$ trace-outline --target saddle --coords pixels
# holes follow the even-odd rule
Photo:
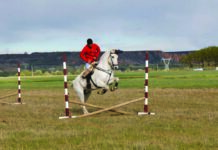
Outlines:
[[[91,75],[89,74],[92,74],[94,69],[91,65],[88,69],[84,70],[82,74],[82,78],[85,79],[89,76]]]
[[[96,69],[97,63],[98,62],[94,62],[92,63],[91,63],[89,68],[84,70],[82,74],[82,78],[84,79],[92,75],[94,71],[95,67]]]
[[[88,69],[84,70],[84,72],[82,74],[82,78],[85,79],[86,79],[87,83],[87,84],[86,88],[90,90],[91,90],[91,84],[90,79],[91,81],[91,76],[94,72],[95,67],[96,69],[97,63],[98,62],[95,62],[91,63],[90,67]]]

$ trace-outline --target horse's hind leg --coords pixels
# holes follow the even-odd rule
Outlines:
[[[88,99],[91,94],[91,91],[87,93],[84,92],[86,91],[83,91],[84,99],[83,103],[85,103]],[[83,113],[86,114],[88,114],[89,113],[85,106],[81,105],[82,109],[83,109]]]
[[[79,95],[80,95],[79,98],[81,102],[81,103],[85,103],[84,93],[82,92],[80,92]],[[82,105],[80,105],[82,109],[84,114],[88,114],[89,113],[87,109],[86,110],[86,106]]]
[[[85,103],[86,99],[85,97],[86,97],[84,94],[84,92],[81,92],[82,96],[80,99],[82,103]],[[86,110],[86,106],[82,105],[80,105],[82,108],[84,114],[88,114],[89,113],[87,109]]]
[[[76,84],[74,81],[73,86],[73,87],[75,91],[81,102],[81,103],[85,103],[85,98],[83,88],[77,85]],[[87,114],[88,112],[88,111],[84,105],[80,105],[82,108],[84,114]]]
[[[82,107],[83,111],[84,114],[88,114],[89,113],[85,106],[83,105],[79,105]]]

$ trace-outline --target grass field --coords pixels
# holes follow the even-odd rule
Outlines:
[[[193,72],[185,71],[177,71],[173,72],[150,72],[149,77],[149,110],[157,114],[153,116],[122,115],[112,112],[106,112],[91,117],[74,119],[59,120],[58,117],[64,114],[64,101],[63,76],[37,77],[22,77],[22,100],[27,104],[23,105],[14,105],[0,104],[0,150],[32,150],[55,149],[60,150],[64,149],[87,150],[157,150],[161,149],[166,150],[194,149],[199,150],[218,149],[218,100],[218,72],[214,71]],[[136,98],[143,97],[144,93],[144,72],[137,72],[121,73],[116,73],[120,78],[120,88],[114,92],[109,92],[102,96],[97,95],[95,90],[88,101],[90,103],[107,107],[131,100]],[[17,91],[17,77],[8,77],[6,78],[0,78],[0,95],[3,96]],[[120,109],[137,114],[138,111],[143,111],[143,101],[131,104]],[[74,104],[70,104],[71,111],[73,115],[78,115],[82,114],[80,107]],[[0,99],[2,101],[11,103],[16,101],[16,96],[12,96],[4,99]],[[70,88],[70,99],[77,99],[75,93]],[[91,112],[97,110],[93,108],[87,108]],[[69,76],[70,81],[76,76]]]

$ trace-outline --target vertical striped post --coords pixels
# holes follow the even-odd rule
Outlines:
[[[144,93],[145,91],[144,96],[145,99],[144,104],[144,112],[148,112],[148,78],[149,64],[149,56],[148,52],[146,52],[145,61],[145,82],[144,85],[145,89]]]
[[[22,103],[21,100],[21,84],[20,71],[20,63],[18,63],[18,69],[17,67],[18,73],[18,94],[17,103]]]
[[[69,110],[69,100],[68,91],[67,76],[67,68],[66,61],[67,59],[65,53],[63,56],[63,67],[64,81],[64,88],[65,102],[65,116],[61,117],[59,117],[59,119],[70,118],[71,118]]]
[[[149,54],[147,50],[145,57],[145,75],[144,90],[144,112],[138,112],[138,115],[154,115],[155,113],[148,112],[148,78],[149,74],[148,76],[149,68]]]

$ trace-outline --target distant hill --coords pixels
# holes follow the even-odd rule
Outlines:
[[[78,67],[84,64],[84,62],[80,59],[79,54],[79,52],[52,52],[40,53],[36,52],[38,53],[26,54],[4,54],[0,55],[0,72],[5,72],[16,71],[17,62],[18,63],[20,63],[28,68],[33,65],[34,66],[36,66],[44,68],[54,66],[61,66],[62,64],[62,58],[63,54],[67,54],[67,61],[68,65],[74,67]],[[143,50],[139,50],[137,51],[125,51],[124,53],[120,54],[119,58],[120,66],[137,65],[144,65],[145,57],[145,51]],[[154,64],[156,64],[161,63],[161,59],[162,57],[167,58],[172,58],[173,63],[179,63],[181,56],[190,53],[190,51],[182,52],[165,52],[157,50],[158,51],[149,51],[149,63]]]

